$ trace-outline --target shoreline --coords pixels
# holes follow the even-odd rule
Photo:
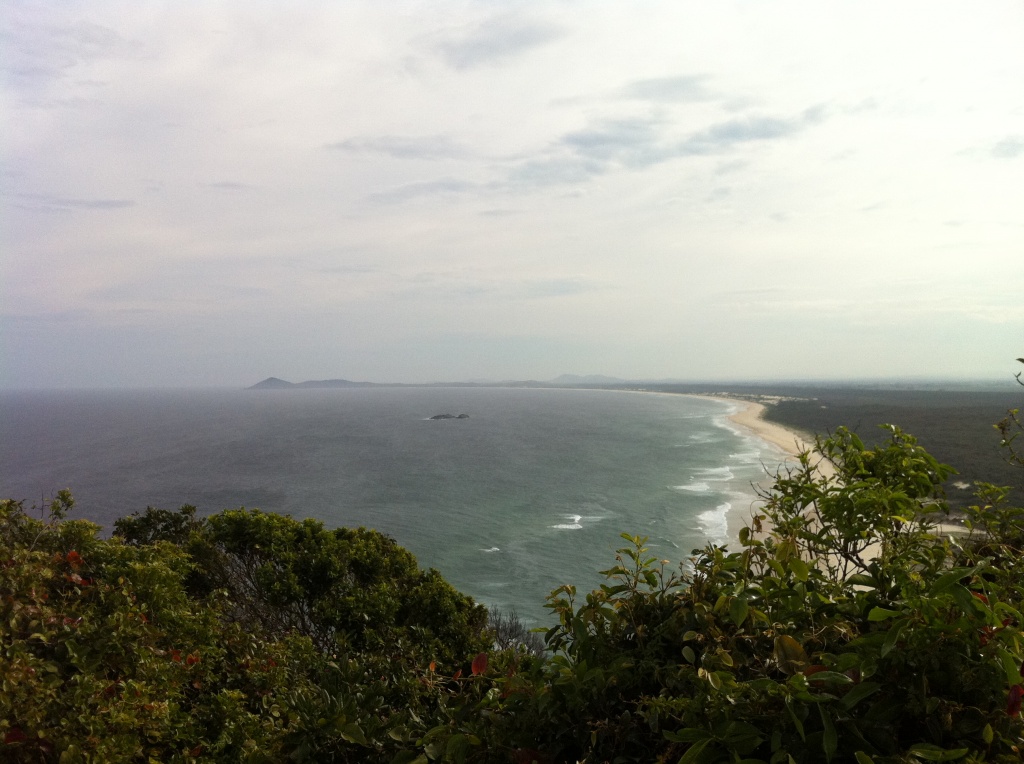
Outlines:
[[[722,401],[741,407],[727,417],[730,422],[771,444],[791,458],[799,457],[801,453],[811,452],[811,465],[822,476],[831,480],[836,474],[835,466],[816,452],[814,445],[802,433],[765,420],[763,416],[767,407],[757,402],[723,396],[699,396]],[[745,517],[739,512],[730,512],[727,517],[727,534],[730,541],[738,541],[740,529],[749,525],[749,520],[753,513],[753,504]],[[937,522],[936,531],[942,534],[963,534],[964,526],[947,522]],[[880,553],[880,544],[874,543],[863,552],[864,559],[872,559]],[[764,520],[762,536],[769,528],[768,522]],[[767,488],[764,483],[758,482],[756,488]],[[772,475],[766,475],[766,482],[770,483]],[[786,464],[785,460],[778,465],[780,469]]]
[[[736,411],[726,416],[728,421],[739,428],[776,448],[782,457],[775,469],[780,470],[806,452],[811,452],[811,463],[823,476],[830,477],[835,474],[833,466],[814,452],[814,445],[804,434],[762,418],[767,409],[766,405],[758,402],[724,396],[698,395],[692,396],[725,402],[738,407]],[[727,546],[738,542],[741,529],[749,526],[760,500],[754,500],[745,512],[735,508],[727,514]],[[766,472],[762,479],[753,485],[755,490],[769,490],[776,472],[769,472],[766,464]],[[767,532],[768,522],[763,520],[763,527]]]

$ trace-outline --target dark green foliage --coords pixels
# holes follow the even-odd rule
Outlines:
[[[149,543],[157,539],[174,542],[187,550],[195,566],[189,584],[197,595],[220,589],[227,591],[230,617],[248,629],[274,639],[294,634],[306,636],[326,655],[370,651],[401,654],[403,660],[438,661],[451,665],[485,647],[486,610],[455,590],[433,570],[421,571],[413,555],[383,534],[362,528],[326,530],[320,522],[309,519],[302,521],[257,510],[230,510],[196,521],[193,508],[185,506],[176,513],[151,509],[116,522],[115,533],[131,544]]]
[[[97,526],[80,521],[61,521],[66,508],[57,506],[46,522],[29,518],[18,502],[0,501],[0,650],[0,760],[61,762],[241,760],[259,739],[272,759],[275,719],[264,712],[278,702],[279,689],[302,684],[306,660],[288,644],[265,644],[219,619],[217,604],[192,601],[181,586],[190,564],[185,555],[169,544],[132,547],[96,538]]]
[[[236,509],[199,521],[190,506],[176,513],[154,510],[120,521],[114,539],[99,539],[95,524],[64,519],[74,504],[69,493],[60,492],[45,521],[29,517],[18,502],[0,501],[0,760],[80,762],[161,761],[388,761],[404,746],[388,732],[408,718],[429,718],[437,704],[437,691],[424,682],[438,661],[455,671],[489,642],[485,610],[454,590],[434,571],[419,571],[413,556],[383,535],[362,529],[326,531],[319,523]]]

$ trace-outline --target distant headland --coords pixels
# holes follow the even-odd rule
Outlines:
[[[253,390],[287,389],[392,387],[555,387],[559,386],[572,387],[615,387],[637,383],[632,381],[603,375],[582,375],[565,374],[550,380],[521,380],[485,381],[479,380],[455,382],[409,383],[353,381],[345,379],[312,380],[295,383],[275,377],[269,377],[247,388]],[[659,380],[660,383],[672,383],[678,380]]]
[[[246,389],[287,389],[310,388],[341,388],[364,387],[394,386],[392,385],[382,385],[378,383],[364,382],[355,382],[343,379],[334,379],[307,381],[296,383],[291,382],[275,377],[270,377]]]

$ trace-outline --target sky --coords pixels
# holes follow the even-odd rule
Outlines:
[[[0,2],[0,388],[247,386],[267,377],[410,382],[552,378],[563,373],[608,375],[630,379],[737,380],[909,378],[1006,378],[1012,385],[1024,344],[1024,3],[1012,2],[618,2],[592,1],[268,2],[259,0]]]

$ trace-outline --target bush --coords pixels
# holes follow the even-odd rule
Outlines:
[[[930,520],[944,508],[939,486],[949,472],[900,430],[891,427],[889,442],[872,450],[843,428],[817,445],[836,472],[831,477],[804,456],[796,470],[780,475],[736,553],[715,545],[698,551],[690,569],[672,570],[648,552],[643,538],[628,536],[603,586],[580,599],[571,585],[554,591],[548,601],[559,622],[545,634],[552,658],[529,672],[491,672],[459,696],[463,714],[453,714],[445,731],[422,738],[429,758],[445,759],[438,737],[472,736],[483,741],[482,759],[520,761],[820,762],[1019,761],[1024,740],[1020,709],[1024,686],[1024,633],[1020,511],[983,503],[971,510],[969,536],[942,536]]]

